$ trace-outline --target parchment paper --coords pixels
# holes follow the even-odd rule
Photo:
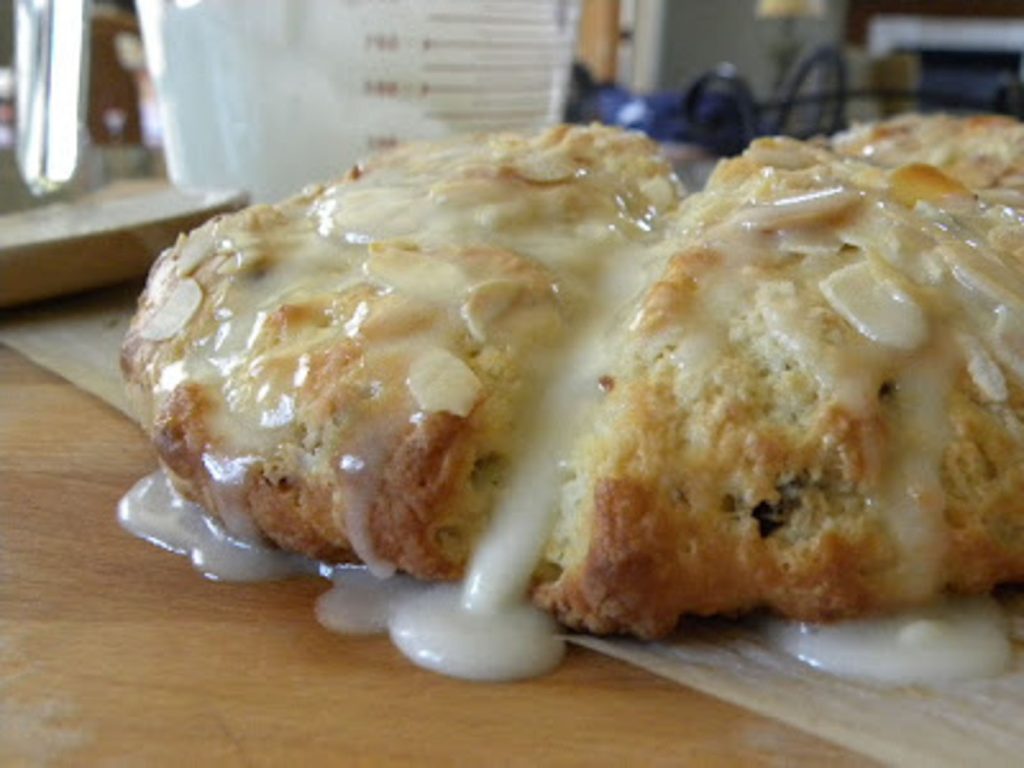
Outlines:
[[[142,286],[141,282],[126,284],[60,301],[49,302],[18,310],[0,311],[0,341],[41,366],[55,372],[76,386],[102,399],[127,415],[131,414],[119,373],[119,349]]]
[[[771,717],[884,762],[912,765],[946,765],[1007,766],[1024,764],[1024,599],[1017,594],[1006,598],[1014,626],[1015,654],[1012,670],[1001,677],[963,682],[932,688],[914,687],[892,688],[842,679],[816,671],[764,645],[751,623],[708,622],[686,625],[671,642],[652,643],[573,636],[570,641]],[[0,314],[0,341],[128,414],[118,371],[118,348],[140,287],[131,285],[44,306]]]

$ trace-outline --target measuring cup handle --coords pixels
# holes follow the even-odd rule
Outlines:
[[[73,177],[78,164],[88,70],[90,0],[16,0],[15,41],[17,138],[16,151],[19,170],[28,188],[36,196],[59,190]]]

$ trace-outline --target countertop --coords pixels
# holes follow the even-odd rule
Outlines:
[[[357,638],[329,634],[314,621],[313,602],[327,584],[315,578],[257,585],[219,584],[202,579],[186,561],[124,534],[115,520],[115,503],[134,481],[154,468],[155,459],[138,428],[114,409],[5,348],[0,351],[0,763],[221,765],[435,763],[777,765],[798,763],[863,764],[860,757],[799,731],[589,651],[572,648],[564,665],[546,678],[511,684],[475,684],[444,678],[411,666],[383,637]]]

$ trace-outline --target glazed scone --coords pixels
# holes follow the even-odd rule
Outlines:
[[[216,219],[182,239],[156,262],[123,348],[122,365],[132,400],[174,484],[242,536],[264,536],[281,547],[328,561],[364,561],[380,574],[398,569],[425,579],[457,579],[489,513],[510,457],[521,452],[521,413],[536,392],[541,365],[585,307],[596,272],[608,260],[640,258],[682,191],[651,141],[612,129],[559,127],[531,139],[502,135],[404,146],[354,169],[345,180],[273,206],[260,206]]]
[[[977,592],[1024,577],[1024,230],[1020,210],[979,200],[958,182],[931,166],[915,165],[889,170],[837,156],[826,149],[785,139],[764,139],[717,168],[704,192],[688,197],[666,235],[671,256],[624,326],[604,398],[594,409],[574,447],[558,520],[544,557],[557,577],[538,586],[534,597],[570,626],[601,633],[622,632],[655,638],[671,630],[683,614],[737,614],[762,607],[787,617],[817,621],[865,615],[926,601],[944,591]]]
[[[959,180],[921,162],[890,169],[791,140],[763,140],[716,170],[706,191],[680,202],[677,184],[649,141],[608,128],[559,128],[532,139],[502,136],[407,146],[357,169],[342,183],[216,220],[183,239],[158,261],[125,344],[123,361],[131,395],[175,484],[243,536],[264,535],[279,546],[330,561],[363,561],[380,574],[398,569],[423,579],[458,579],[496,505],[502,507],[525,459],[558,447],[556,479],[526,501],[550,505],[552,531],[529,584],[534,601],[574,628],[655,637],[671,631],[682,615],[736,614],[762,608],[797,619],[824,620],[863,615],[926,601],[944,591],[977,592],[1024,577],[1024,229],[1019,210],[972,194]],[[557,389],[570,397],[540,408]]]
[[[896,167],[912,163],[921,163],[934,166],[974,190],[999,190],[1015,197],[1001,200],[1018,205],[1024,203],[1024,124],[1010,117],[997,115],[981,115],[962,117],[939,113],[930,115],[908,114],[877,122],[860,124],[831,138],[831,146],[837,152],[887,167]]]

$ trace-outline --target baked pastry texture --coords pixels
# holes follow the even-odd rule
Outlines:
[[[576,488],[562,511],[547,554],[562,574],[538,589],[538,598],[569,624],[598,632],[625,631],[653,638],[670,630],[682,614],[734,614],[762,607],[796,619],[821,621],[881,612],[928,600],[945,590],[974,593],[1024,576],[1024,235],[1020,210],[981,202],[963,186],[930,165],[884,170],[792,139],[762,139],[736,159],[721,162],[703,192],[687,199],[665,237],[671,246],[665,268],[632,313],[604,398],[575,446]]]
[[[333,561],[362,560],[378,571],[398,569],[424,579],[458,579],[495,503],[535,439],[534,405],[556,379],[595,305],[607,315],[581,418],[565,419],[558,485],[548,496],[553,525],[531,587],[534,600],[572,628],[655,637],[670,632],[683,614],[734,614],[762,608],[803,620],[826,620],[900,608],[948,591],[977,592],[1024,577],[1024,230],[1019,210],[975,195],[962,180],[920,163],[888,169],[790,139],[764,139],[717,168],[705,191],[680,201],[679,187],[649,141],[610,129],[561,127],[533,138],[498,136],[404,147],[353,170],[343,182],[213,221],[176,243],[155,265],[122,352],[129,392],[174,483],[242,535],[261,534],[282,547]],[[639,290],[623,290],[609,313],[608,285],[631,276]]]
[[[1021,195],[1005,201],[1019,205],[1024,202],[1024,124],[1011,117],[996,115],[981,115],[958,117],[943,113],[925,115],[909,113],[886,120],[860,124],[831,138],[830,143],[834,151],[887,167],[896,167],[916,162],[933,165],[974,190],[1007,190]]]
[[[216,219],[182,239],[156,262],[124,346],[122,360],[129,393],[173,481],[185,495],[200,502],[240,536],[260,533],[282,547],[330,561],[364,560],[383,573],[395,567],[424,579],[457,579],[491,508],[500,478],[521,441],[521,413],[535,395],[535,369],[586,307],[595,269],[611,259],[637,258],[681,193],[668,167],[649,140],[610,129],[558,127],[531,139],[502,135],[405,146],[353,169],[341,183],[316,188],[276,206],[260,206]]]

